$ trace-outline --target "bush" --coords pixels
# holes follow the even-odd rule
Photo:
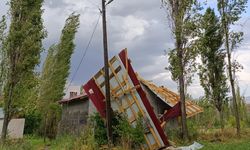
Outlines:
[[[113,136],[113,140],[115,145],[121,145],[123,148],[128,149],[138,149],[142,143],[143,145],[144,143],[144,136],[143,121],[141,116],[139,115],[140,116],[137,120],[134,127],[132,127],[128,121],[127,117],[117,113],[113,114],[112,122]],[[92,124],[94,129],[94,136],[95,140],[98,144],[99,145],[104,145],[108,143],[107,139],[106,128],[105,124],[103,120],[100,116],[100,115],[96,113],[90,118]]]
[[[126,149],[137,149],[141,146],[140,145],[144,144],[144,134],[143,121],[141,116],[139,115],[140,116],[137,120],[134,127],[130,125],[129,121],[128,123],[128,118],[125,116],[119,116],[119,124],[116,126],[115,131],[119,136],[119,138],[122,144],[122,147]]]
[[[100,113],[96,113],[90,117],[91,124],[93,125],[94,133],[94,137],[96,141],[98,144],[99,145],[103,145],[108,143],[106,131],[106,128],[103,120],[99,114]]]
[[[55,139],[55,138],[57,134],[58,124],[61,118],[61,108],[58,104],[54,103],[55,104],[49,104],[47,111],[46,109],[42,114],[42,119],[43,117],[40,127],[40,132],[39,130],[40,135],[45,136],[43,137],[48,137],[50,139]]]
[[[41,123],[42,118],[40,113],[37,111],[33,111],[31,112],[27,112],[29,113],[25,114],[25,121],[24,134],[34,134],[37,130],[39,127]]]

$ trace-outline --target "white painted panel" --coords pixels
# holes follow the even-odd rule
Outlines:
[[[8,136],[12,139],[14,139],[23,138],[23,134],[24,130],[25,119],[21,118],[23,119],[11,119],[10,123],[9,121],[8,130]],[[0,136],[2,132],[3,120],[0,120]]]

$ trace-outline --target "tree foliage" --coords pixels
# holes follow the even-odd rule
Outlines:
[[[79,15],[71,14],[67,20],[65,25],[62,31],[62,33],[59,44],[51,46],[48,52],[48,54],[45,62],[43,68],[41,79],[39,101],[47,103],[48,102],[56,102],[61,99],[64,95],[64,88],[69,74],[70,66],[70,62],[71,56],[73,53],[75,47],[74,40],[75,34],[77,31],[78,26],[79,28]]]
[[[177,47],[174,49],[170,50],[169,55],[169,61],[170,65],[167,69],[171,71],[172,75],[172,79],[175,81],[178,81],[178,79],[183,69],[183,73],[185,77],[185,82],[187,85],[191,83],[192,78],[193,74],[196,70],[196,64],[195,60],[197,55],[197,47],[195,38],[199,32],[199,29],[198,22],[201,16],[200,16],[199,12],[202,8],[200,3],[196,1],[191,0],[180,2],[182,1],[169,0],[165,0],[162,2],[166,5],[169,12],[169,18],[172,20],[170,24],[170,27],[172,31],[176,41],[176,47],[178,43],[181,50],[183,57],[181,61],[182,65],[181,67],[179,64],[179,58],[177,53],[178,51]]]
[[[225,72],[225,50],[221,49],[223,42],[223,33],[221,28],[221,24],[219,20],[216,16],[214,11],[210,8],[208,8],[201,22],[202,26],[201,30],[202,30],[201,36],[199,40],[199,47],[201,59],[202,63],[199,68],[200,72],[199,71],[200,81],[201,85],[204,89],[206,97],[208,98],[217,109],[220,114],[221,118],[221,126],[223,129],[223,105],[226,100],[227,93],[228,89],[227,84],[227,80]]]

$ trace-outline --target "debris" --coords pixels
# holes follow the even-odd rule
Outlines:
[[[192,145],[184,147],[179,147],[179,149],[177,150],[198,150],[204,147],[203,145],[195,141]]]

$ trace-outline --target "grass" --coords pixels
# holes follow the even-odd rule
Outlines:
[[[92,138],[88,136],[79,138],[78,138],[70,136],[64,136],[60,137],[55,140],[51,141],[47,140],[45,144],[43,138],[35,136],[25,136],[23,139],[19,140],[13,140],[9,141],[4,145],[0,145],[0,150],[44,150],[47,146],[49,150],[94,150],[98,148],[93,144],[95,143]],[[198,139],[196,139],[197,142],[202,144],[205,147],[201,150],[250,150],[250,129],[244,130],[243,130],[240,138],[237,138],[237,136],[235,136],[235,132],[234,129],[226,129],[222,135],[219,131],[220,130],[209,130],[208,132],[200,134]],[[177,143],[178,146],[190,145],[190,143]],[[123,149],[121,148],[115,148],[121,150]]]
[[[182,140],[178,139],[172,139],[172,140],[177,143],[173,143],[178,147],[181,146],[185,146],[190,145],[194,142],[192,141],[196,141],[204,146],[202,149],[203,150],[250,150],[250,128],[246,129],[242,129],[241,133],[241,137],[237,137],[235,133],[236,133],[235,129],[231,128],[226,128],[228,129],[224,129],[223,134],[220,129],[211,129],[198,133],[198,138],[193,139],[188,142],[183,142]]]
[[[200,143],[204,145],[204,149],[203,147],[202,150],[249,150],[250,148],[250,136],[249,139],[242,139],[236,140],[236,139],[231,141],[223,142],[210,142],[204,141],[206,142],[202,142]]]
[[[223,134],[219,131],[214,131],[216,132],[211,131],[208,133],[203,133],[201,137],[200,138],[200,143],[204,145],[204,148],[201,150],[250,150],[250,129],[243,129],[240,137],[237,137],[235,134],[235,130],[233,129],[225,129]]]

